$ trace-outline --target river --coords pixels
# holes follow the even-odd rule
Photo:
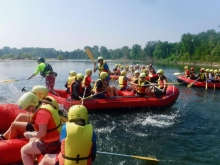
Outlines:
[[[153,156],[160,160],[160,165],[174,165],[178,164],[183,165],[220,165],[220,145],[219,141],[220,133],[220,90],[197,88],[188,88],[182,85],[178,85],[180,92],[179,98],[173,106],[163,111],[154,113],[149,111],[145,112],[126,113],[94,114],[90,114],[89,118],[97,134],[97,147],[98,151],[111,152],[121,154],[144,156]],[[16,103],[22,94],[21,90],[24,86],[28,91],[35,85],[44,85],[44,81],[39,78],[35,78],[31,80],[22,80],[28,78],[34,71],[37,65],[37,61],[14,61],[0,61],[0,80],[15,79],[21,80],[20,81],[4,84],[0,82],[0,103]],[[53,67],[58,74],[56,81],[55,89],[65,89],[64,85],[68,76],[69,71],[73,70],[79,73],[85,73],[86,69],[93,68],[92,61],[48,61]],[[137,159],[97,154],[96,161],[92,164],[97,165],[136,165],[151,164],[151,162]],[[153,64],[156,70],[163,68],[169,82],[176,82],[176,76],[173,75],[174,72],[183,72],[183,65],[159,64]],[[117,61],[107,61],[111,70]],[[98,73],[93,73],[92,77],[95,81],[98,77]],[[147,65],[143,63],[138,63],[141,65]],[[196,67],[197,73],[199,68]],[[136,63],[128,63],[133,65]]]

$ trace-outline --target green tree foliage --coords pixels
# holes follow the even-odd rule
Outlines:
[[[9,58],[12,59],[36,59],[39,57],[49,58],[78,59],[90,59],[85,52],[85,48],[89,48],[93,55],[95,59],[99,56],[103,56],[104,59],[118,59],[141,60],[149,60],[174,61],[178,61],[201,62],[206,61],[211,62],[215,62],[220,60],[220,32],[216,32],[215,30],[210,30],[197,34],[193,34],[187,33],[182,35],[180,42],[173,43],[158,41],[148,41],[143,49],[142,49],[140,45],[134,44],[131,49],[127,46],[123,46],[122,48],[113,49],[109,49],[103,45],[99,48],[96,44],[92,47],[86,45],[83,50],[78,49],[70,52],[58,50],[58,51],[53,48],[42,48],[26,47],[19,49],[6,46],[0,49],[0,58],[3,59]]]

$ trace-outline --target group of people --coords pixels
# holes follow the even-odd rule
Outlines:
[[[99,71],[99,80],[93,81],[91,77],[92,73],[92,69],[87,69],[85,72],[85,76],[81,73],[77,73],[74,71],[70,71],[65,86],[67,88],[66,91],[71,97],[71,99],[78,100],[82,100],[84,96],[89,96],[91,95],[96,98],[104,98],[114,96],[119,96],[118,92],[117,87],[109,85],[110,75],[115,75],[109,69],[108,64],[104,61],[103,57],[98,57],[97,62],[98,60],[98,64],[96,67],[96,62],[94,62],[94,67],[93,72]],[[148,74],[157,74],[159,78],[158,80],[158,84],[154,84],[146,80],[147,75],[145,69],[140,69],[138,63],[136,69],[132,74],[134,76],[130,76],[129,72],[126,68],[127,64],[124,68],[122,65],[117,65],[118,74],[118,80],[119,90],[123,91],[126,90],[131,92],[139,96],[152,95],[162,95],[166,94],[167,84],[167,79],[164,74],[164,71],[160,69],[156,73],[151,64],[145,68],[148,68]],[[93,87],[92,88],[91,83],[94,83]],[[119,70],[119,68],[122,69],[123,70]]]
[[[193,67],[192,66],[189,70],[188,66],[184,66],[184,73],[185,77],[195,80],[202,82],[206,81],[209,82],[220,82],[220,68],[219,70],[217,69],[209,69],[201,68],[199,73],[197,75],[196,73]]]
[[[22,95],[19,99],[18,103],[19,109],[26,111],[28,113],[20,113],[16,118],[9,128],[5,133],[0,135],[0,139],[3,140],[13,139],[21,137],[29,138],[29,142],[21,148],[21,154],[22,160],[24,165],[34,165],[36,155],[44,155],[43,159],[38,163],[41,165],[67,165],[78,164],[80,161],[80,164],[91,164],[95,160],[96,156],[96,135],[91,124],[89,124],[88,119],[88,112],[85,106],[81,105],[75,105],[70,108],[68,112],[68,119],[64,126],[61,122],[61,119],[58,112],[59,110],[59,106],[56,100],[52,97],[48,95],[48,89],[44,86],[35,86],[31,92],[27,92]]]

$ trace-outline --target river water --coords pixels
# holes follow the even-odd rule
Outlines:
[[[188,88],[182,85],[177,85],[180,91],[180,95],[176,102],[172,107],[160,112],[153,112],[149,111],[145,112],[126,113],[94,114],[90,114],[90,123],[92,123],[97,134],[97,149],[100,151],[131,155],[144,156],[153,156],[160,160],[160,165],[174,165],[178,164],[183,165],[219,165],[220,163],[220,112],[220,90],[197,88]],[[44,80],[37,78],[30,80],[22,80],[28,78],[34,71],[37,65],[37,61],[0,61],[0,80],[15,79],[21,80],[20,81],[4,84],[0,82],[0,103],[16,103],[21,95],[21,90],[24,86],[28,91],[35,85],[44,85]],[[53,67],[58,74],[55,87],[57,89],[65,89],[64,85],[68,76],[69,71],[73,70],[79,73],[84,73],[87,68],[93,69],[93,65],[91,61],[48,61]],[[137,159],[114,156],[104,155],[98,154],[94,165],[135,165],[151,164],[153,163]],[[164,69],[166,76],[170,82],[176,82],[176,77],[172,75],[175,72],[182,72],[183,66],[166,64],[161,65],[154,65],[156,70],[161,68]],[[107,61],[111,70],[117,61]],[[98,73],[93,73],[92,77],[95,81],[98,77]],[[146,65],[146,63],[138,63],[141,65]],[[131,65],[136,63],[127,63]]]

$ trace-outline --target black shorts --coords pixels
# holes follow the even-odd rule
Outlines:
[[[30,131],[31,132],[35,131],[35,130],[31,122],[28,122],[27,126],[26,127],[26,131]]]
[[[37,143],[37,147],[40,151],[42,155],[49,154],[58,154],[61,150],[61,145],[60,141],[49,142],[45,142],[41,140],[40,139]]]

